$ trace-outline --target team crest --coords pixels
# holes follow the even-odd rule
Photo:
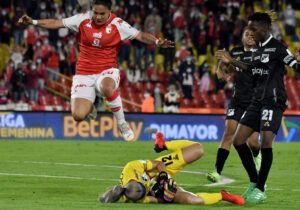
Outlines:
[[[109,34],[111,33],[112,29],[111,25],[108,25],[106,28],[106,33]]]
[[[261,58],[261,62],[264,63],[270,62],[269,61],[269,54],[262,54]]]

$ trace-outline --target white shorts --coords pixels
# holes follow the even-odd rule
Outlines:
[[[73,78],[71,92],[71,98],[84,98],[92,102],[94,102],[97,94],[98,95],[103,96],[99,88],[101,83],[103,79],[108,77],[109,78],[113,79],[115,82],[115,90],[119,87],[120,77],[119,69],[113,68],[112,68],[99,73],[101,74],[85,75],[75,75]]]

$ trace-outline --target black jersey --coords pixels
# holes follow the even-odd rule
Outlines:
[[[234,104],[238,104],[245,109],[250,104],[253,94],[253,76],[251,71],[243,70],[236,67],[236,69],[234,77],[234,85],[233,90],[232,101]],[[245,63],[250,63],[252,60],[252,51],[245,51],[243,46],[239,46],[241,47],[236,47],[231,50],[230,53],[232,57]]]
[[[264,42],[260,44],[257,49],[253,54],[253,61],[251,66],[251,70],[253,74],[255,82],[254,95],[253,99],[256,103],[258,102],[263,105],[274,105],[279,107],[284,110],[287,106],[287,95],[286,95],[284,83],[285,65],[288,65],[292,67],[296,66],[297,62],[294,57],[292,53],[280,42],[271,36]]]

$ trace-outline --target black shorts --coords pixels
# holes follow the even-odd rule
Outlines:
[[[235,103],[231,102],[228,106],[228,108],[226,114],[226,120],[234,120],[238,122],[239,122],[242,116],[246,110],[246,108],[242,106],[238,105]]]
[[[283,114],[283,110],[277,107],[271,106],[262,106],[260,110],[258,109],[251,109],[251,105],[242,117],[240,121],[240,124],[242,124],[251,128],[255,131],[257,132],[264,131],[272,131],[276,135],[281,125],[281,122]]]

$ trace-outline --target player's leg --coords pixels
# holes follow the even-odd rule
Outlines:
[[[182,188],[178,188],[174,198],[174,203],[183,204],[200,204],[209,205],[217,203],[221,201],[222,200],[230,202],[236,204],[240,205],[244,205],[245,201],[244,200],[241,196],[237,195],[233,195],[227,192],[223,191],[222,191],[218,193],[199,193],[195,194],[184,190]]]
[[[261,121],[262,129],[261,136],[261,148],[262,158],[261,167],[258,175],[258,179],[256,187],[250,195],[246,198],[247,203],[252,204],[256,204],[262,202],[267,199],[265,192],[265,184],[267,180],[269,172],[271,168],[273,159],[272,143],[280,127],[283,111],[278,108],[269,107],[267,108],[263,108],[261,114]]]
[[[97,78],[96,86],[101,95],[105,97],[112,112],[117,121],[118,125],[118,127],[123,137],[126,141],[130,141],[134,140],[134,134],[128,123],[125,120],[125,118],[121,98],[119,94],[116,90],[117,90],[119,86],[119,82],[120,78],[118,69],[114,69],[112,68],[101,73],[98,79]]]
[[[181,148],[180,148],[169,154],[158,157],[156,160],[161,161],[165,164],[167,173],[172,176],[173,176],[182,170],[186,165],[199,159],[203,154],[203,150],[202,145],[196,142],[189,141],[185,140],[176,140],[178,141],[174,141],[166,142],[171,144],[172,146],[176,145],[185,144],[189,144],[189,146]]]
[[[221,180],[221,176],[220,176],[223,169],[225,163],[228,157],[230,152],[230,148],[232,143],[232,139],[237,127],[238,123],[236,120],[231,119],[227,119],[225,122],[225,128],[224,132],[217,154],[215,165],[215,170],[207,174],[207,179],[212,182],[218,182]]]
[[[91,76],[87,75],[75,75],[73,78],[71,94],[71,111],[73,118],[77,121],[81,121],[87,119],[88,115],[93,111],[93,103],[95,99],[95,95],[94,80]]]
[[[252,152],[256,168],[257,171],[259,171],[261,164],[261,156],[260,149],[259,134],[258,132],[254,132],[248,139],[248,144]]]
[[[242,196],[245,198],[252,192],[255,187],[258,177],[258,176],[253,158],[252,153],[247,143],[247,139],[256,131],[259,131],[260,127],[260,112],[252,111],[246,111],[241,120],[239,124],[236,132],[233,139],[233,143],[238,153],[243,165],[247,172],[248,176],[250,180],[250,184],[248,188],[243,194]]]

